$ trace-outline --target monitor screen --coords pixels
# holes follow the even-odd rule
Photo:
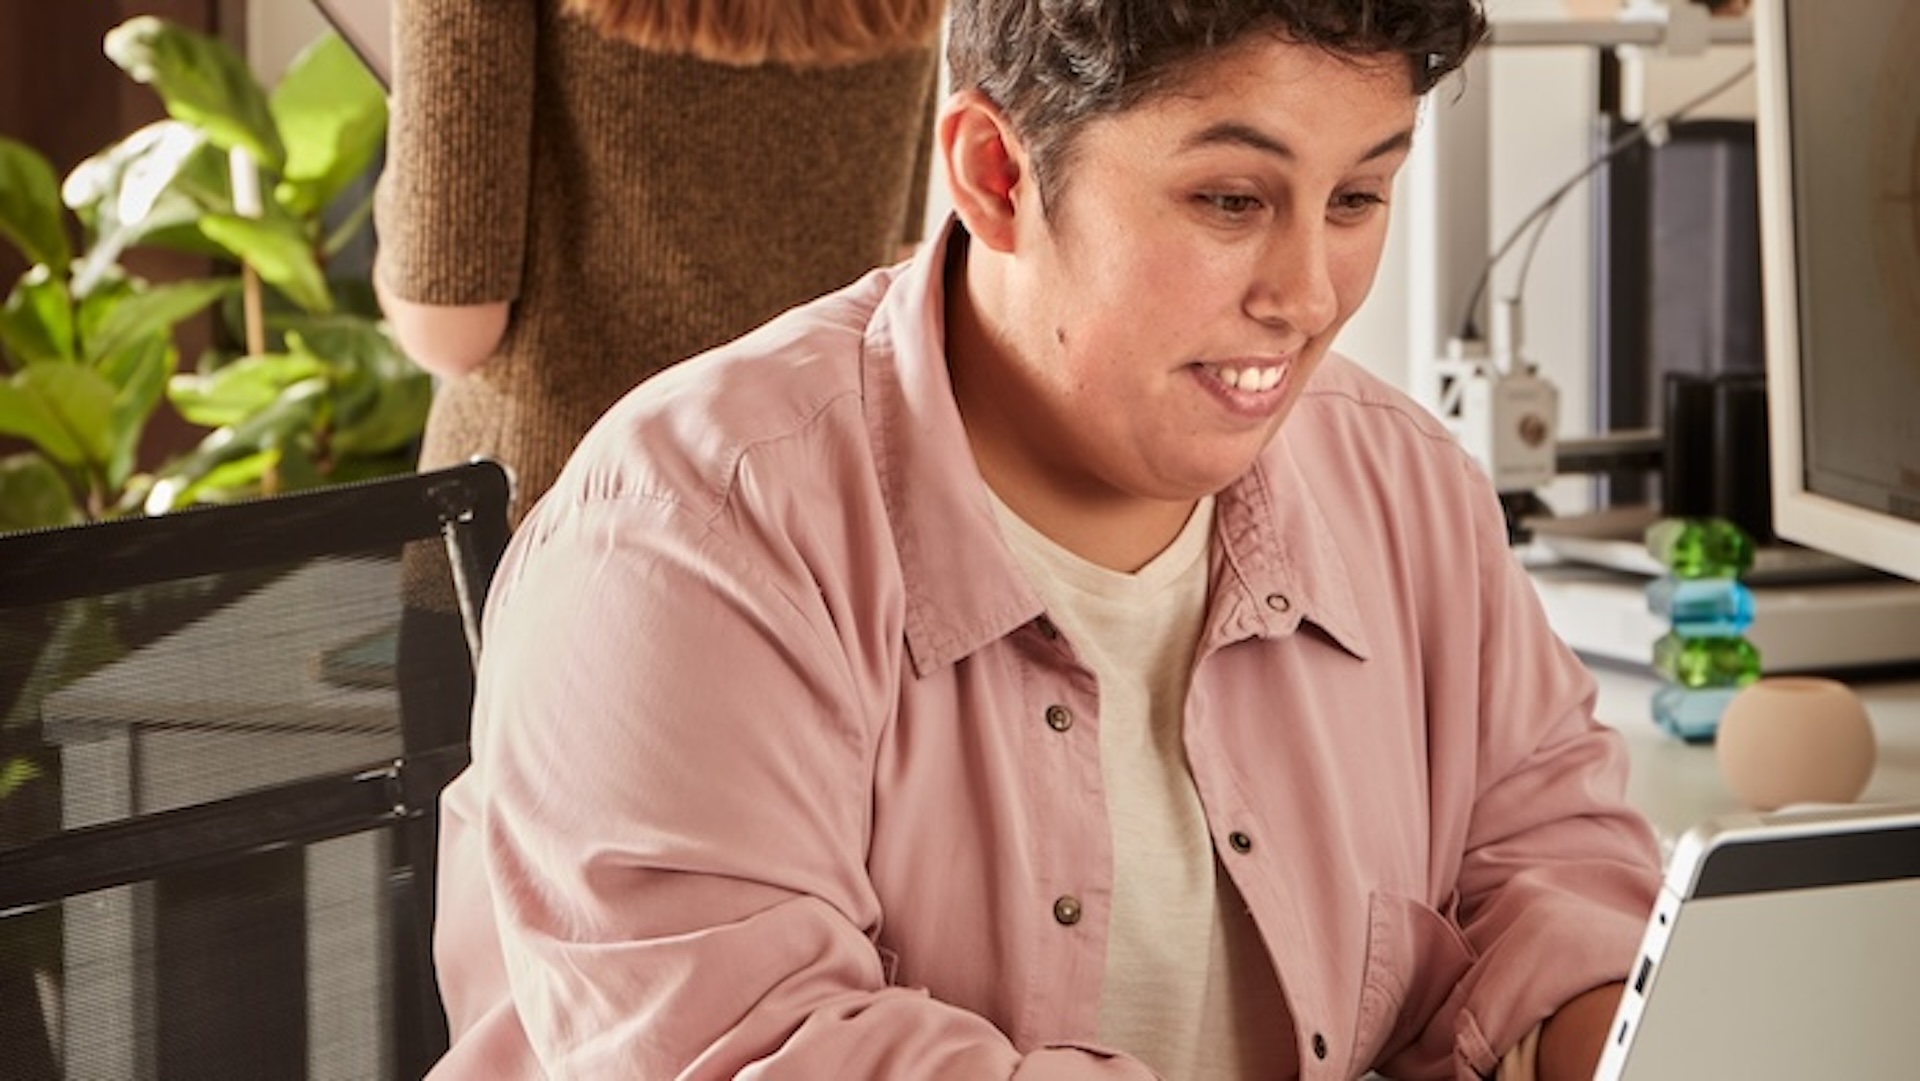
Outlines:
[[[1920,581],[1920,66],[1920,3],[1908,0],[1759,0],[1754,6],[1761,235],[1774,526],[1781,537]]]

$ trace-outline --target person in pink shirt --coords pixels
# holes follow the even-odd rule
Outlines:
[[[1476,0],[955,0],[948,37],[954,88],[937,133],[956,216],[920,253],[646,382],[602,418],[514,537],[489,599],[469,767],[445,796],[435,957],[453,1039],[439,1077],[1172,1079],[1588,1077],[1659,880],[1653,833],[1622,801],[1627,761],[1620,738],[1593,719],[1594,682],[1546,625],[1486,478],[1426,411],[1327,347],[1370,288],[1422,98],[1484,35]]]

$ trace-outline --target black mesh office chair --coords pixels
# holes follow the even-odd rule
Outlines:
[[[496,463],[477,464],[157,517],[0,536],[0,1078],[414,1078],[425,1072],[447,1041],[429,951],[438,793],[465,763],[478,611],[507,536],[507,477]]]

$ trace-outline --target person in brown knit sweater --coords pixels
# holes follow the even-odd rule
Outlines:
[[[546,489],[586,428],[628,388],[667,366],[737,336],[787,308],[848,283],[919,237],[928,173],[942,0],[403,0],[395,6],[391,129],[375,210],[380,241],[374,278],[387,316],[407,354],[440,378],[419,462],[424,470],[483,455],[503,462],[515,476],[514,522]]]

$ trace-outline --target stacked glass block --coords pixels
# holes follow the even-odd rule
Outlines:
[[[1663,730],[1688,743],[1712,742],[1727,704],[1737,692],[1761,675],[1760,653],[1745,636],[1754,615],[1753,594],[1739,579],[1752,565],[1755,543],[1735,523],[1716,518],[1669,518],[1653,524],[1646,533],[1647,548],[1667,572],[1647,585],[1648,607],[1671,628],[1653,646],[1653,669],[1662,681],[1653,698],[1651,715]]]

